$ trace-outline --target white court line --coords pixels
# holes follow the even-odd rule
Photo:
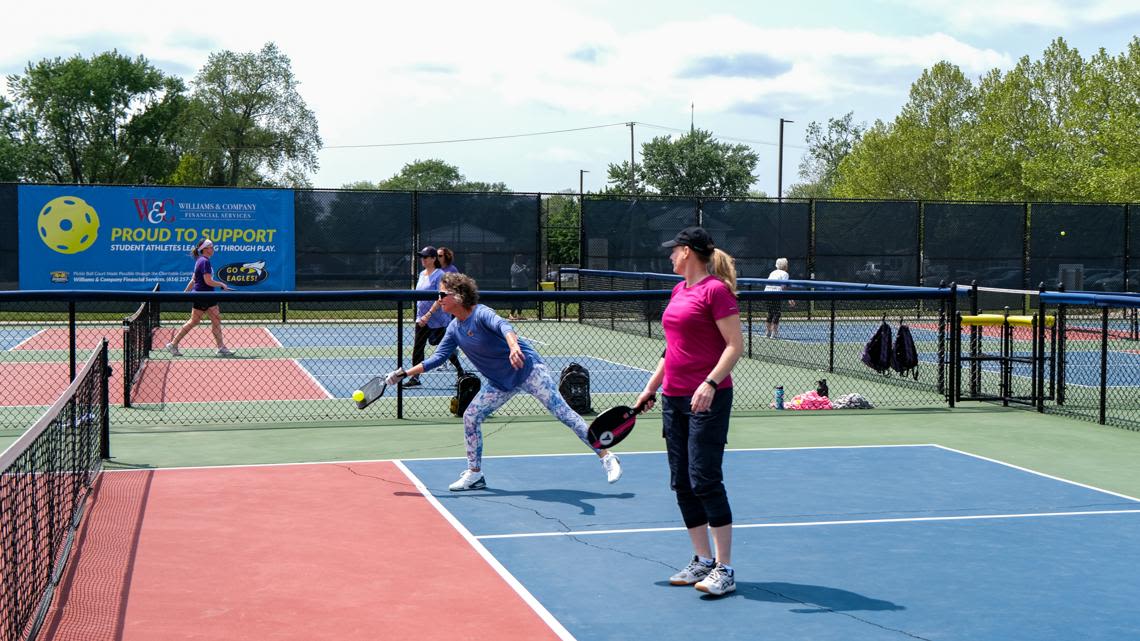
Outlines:
[[[327,399],[331,399],[335,398],[324,385],[323,386],[311,372],[301,364],[299,360],[294,358],[295,359],[288,359],[306,376],[325,394]]]
[[[15,350],[20,348],[24,345],[38,336],[52,330],[46,329],[42,329],[44,330],[39,330],[22,340],[16,344],[8,348],[6,351],[10,351]]]
[[[1024,472],[1060,482],[1130,500],[1136,502],[1140,502],[1138,498],[1070,480],[1040,472],[1027,468],[1004,462],[1000,460],[982,456],[940,445],[934,445],[934,447],[965,456],[1001,465]]]
[[[394,463],[415,486],[420,493],[495,571],[550,628],[563,641],[575,641],[575,637],[503,566],[501,562],[492,555],[467,528],[438,501],[426,487],[402,462],[397,460]]]
[[[1100,514],[1140,514],[1140,509],[1134,510],[1114,510],[1067,512],[1006,514],[931,517],[913,517],[889,519],[875,519],[779,523],[733,524],[733,529],[774,528],[897,523],[952,521],[985,520],[1052,517],[1059,516],[1082,516]],[[498,539],[579,536],[687,531],[684,526],[676,527],[629,529],[581,531],[524,533],[489,535],[482,535],[475,538],[482,539]]]

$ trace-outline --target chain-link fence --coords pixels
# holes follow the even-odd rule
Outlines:
[[[394,389],[365,411],[356,410],[350,395],[372,377],[412,363],[414,303],[431,293],[404,291],[222,293],[222,339],[233,355],[221,355],[207,319],[186,333],[175,353],[166,347],[188,318],[194,293],[72,292],[68,296],[13,292],[0,293],[1,384],[6,388],[0,423],[14,428],[30,424],[69,382],[71,353],[83,353],[107,337],[114,369],[111,382],[112,419],[115,426],[148,425],[363,421],[394,417],[447,419],[458,373],[448,364],[423,376],[421,387]],[[784,386],[789,399],[827,379],[832,395],[858,394],[881,408],[945,403],[945,332],[947,291],[767,292],[744,289],[740,293],[746,354],[734,370],[738,410],[768,410],[775,386]],[[523,306],[523,319],[513,323],[518,335],[532,343],[554,373],[575,362],[589,369],[594,409],[628,403],[643,387],[665,347],[659,319],[669,291],[529,292],[483,292],[481,301],[507,316],[508,309]],[[915,335],[921,361],[916,378],[874,373],[860,361],[865,344],[881,322],[909,324]],[[536,400],[524,396],[501,409],[499,415],[537,415],[544,412]],[[783,310],[776,333],[767,322],[775,305]],[[137,364],[123,366],[128,354]]]

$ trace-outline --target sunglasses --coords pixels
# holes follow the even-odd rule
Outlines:
[[[450,294],[452,293],[442,290],[441,290],[437,292],[437,299],[442,300],[447,297],[453,294]]]

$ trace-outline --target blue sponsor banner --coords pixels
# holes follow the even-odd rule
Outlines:
[[[210,188],[19,185],[18,190],[19,288],[27,290],[65,289],[150,290],[158,282],[165,291],[181,291],[189,280],[193,267],[192,248],[203,236],[212,239],[216,248],[211,261],[216,278],[236,288],[255,290],[293,290],[295,285],[294,199],[292,190],[257,190]]]

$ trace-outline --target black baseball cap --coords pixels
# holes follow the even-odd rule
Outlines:
[[[425,257],[437,258],[438,254],[437,249],[433,246],[424,246],[417,254],[422,258]]]
[[[699,226],[692,226],[682,230],[671,240],[663,242],[661,246],[667,248],[671,248],[677,246],[685,246],[689,247],[701,255],[710,255],[715,248],[715,244],[706,230]]]

